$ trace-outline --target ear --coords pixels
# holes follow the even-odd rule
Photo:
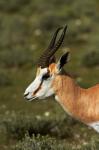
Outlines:
[[[59,72],[63,66],[67,63],[68,63],[68,62],[70,59],[70,52],[66,52],[66,53],[62,55],[57,64],[57,68]]]

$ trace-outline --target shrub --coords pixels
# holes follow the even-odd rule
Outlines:
[[[0,10],[6,11],[9,12],[13,12],[17,11],[24,5],[28,4],[29,2],[29,0],[7,0],[9,1],[4,0],[0,0]]]
[[[28,131],[29,135],[31,136],[33,134],[37,135],[38,134],[45,135],[49,134],[50,135],[58,138],[62,138],[62,139],[67,137],[68,138],[72,136],[73,136],[72,130],[67,130],[69,129],[68,125],[66,127],[66,123],[69,124],[72,124],[72,121],[71,123],[67,121],[66,117],[64,115],[61,119],[59,118],[55,119],[54,117],[50,118],[42,117],[39,118],[35,116],[33,117],[26,116],[22,116],[22,115],[18,117],[17,115],[13,115],[15,116],[11,116],[7,118],[1,119],[2,120],[1,124],[5,127],[7,134],[10,137],[12,137],[16,139],[22,139],[27,131]]]
[[[74,150],[94,150],[92,149],[97,150],[99,146],[99,142],[97,136],[92,139],[91,140],[91,136],[86,133],[86,137],[85,134],[85,130],[84,128],[80,128],[78,132],[78,123],[75,122],[69,119],[65,116],[60,116],[62,117],[57,116],[57,118],[52,116],[53,117],[30,116],[16,115],[14,111],[13,113],[6,115],[0,116],[0,134],[3,135],[1,134],[5,135],[8,143],[12,139],[15,141],[20,140],[22,140],[18,142],[14,148],[11,144],[11,148],[12,146],[14,150],[44,150],[69,150],[67,149]],[[80,135],[79,133],[80,130]],[[77,139],[76,137],[77,135]]]
[[[87,67],[94,67],[98,65],[99,65],[99,52],[97,51],[92,51],[88,53],[83,57],[82,62],[82,64]]]
[[[22,50],[21,48],[21,51],[19,47],[18,49],[8,50],[4,50],[0,52],[0,66],[7,67],[21,67],[27,64],[28,64],[32,65],[33,63],[33,61],[32,52],[28,50],[23,50],[25,49]]]
[[[41,18],[40,23],[41,24],[37,26],[42,30],[49,31],[50,31],[60,25],[60,21],[62,24],[62,17],[60,18],[59,16],[51,14],[46,14],[48,15],[43,15]],[[52,21],[53,19],[53,23]]]
[[[43,136],[37,135],[35,138],[34,134],[30,139],[29,135],[25,135],[25,138],[21,141],[23,142],[19,142],[15,147],[15,150],[32,150],[30,149],[35,150],[66,150],[65,144],[61,143],[63,144],[58,143],[55,139],[48,136]]]
[[[3,86],[7,86],[12,85],[12,81],[9,77],[8,75],[3,72],[0,72],[0,87]]]
[[[30,137],[28,136],[30,135],[26,134],[24,139],[16,144],[16,145],[13,150],[98,150],[99,148],[99,140],[92,140],[88,143],[84,142],[83,144],[72,144],[72,142],[67,144],[66,141],[62,141],[62,139],[60,142],[54,138],[52,138],[48,136],[43,136],[39,135]]]
[[[32,30],[31,27],[33,25],[28,24],[30,23],[26,21],[28,20],[24,17],[19,16],[17,15],[13,15],[13,17],[9,15],[5,16],[4,15],[0,15],[0,36],[1,34],[0,39],[0,46],[1,50],[5,49],[9,49],[7,48],[11,49],[17,47],[15,46],[27,47],[28,44],[29,46],[29,42],[30,38],[28,37],[30,37],[32,33],[31,30]]]

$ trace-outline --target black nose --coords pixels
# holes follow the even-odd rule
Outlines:
[[[24,94],[24,98],[25,97],[29,95],[29,91],[28,93]]]

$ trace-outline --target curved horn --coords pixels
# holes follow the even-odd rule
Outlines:
[[[47,64],[45,62],[47,54],[49,51],[50,50],[52,49],[55,43],[56,38],[58,33],[62,28],[63,27],[59,27],[59,29],[58,27],[54,34],[47,49],[46,49],[40,57],[38,62],[38,66],[41,66],[42,68],[46,65],[43,64]],[[47,61],[48,61],[48,60],[47,59]]]
[[[56,32],[55,32],[53,37],[47,49],[48,50],[45,50],[43,54],[41,56],[38,63],[38,66],[41,66],[41,68],[44,68],[49,66],[50,59],[55,53],[58,49],[62,43],[64,39],[67,27],[68,26],[65,26],[61,35],[59,39],[56,43],[55,45],[55,41],[58,33],[61,28],[62,30],[62,27],[57,29]]]
[[[62,33],[59,39],[55,45],[54,46],[52,50],[48,52],[50,53],[48,54],[49,56],[50,57],[55,54],[55,53],[61,45],[64,39],[67,28],[67,24],[64,28]]]
[[[56,38],[58,33],[62,28],[63,27],[61,27],[57,28],[57,29],[53,36],[47,49],[47,50],[52,49],[55,43]]]

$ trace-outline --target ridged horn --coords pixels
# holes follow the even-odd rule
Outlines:
[[[49,56],[50,57],[54,55],[57,50],[58,50],[62,43],[64,39],[67,28],[67,24],[64,28],[62,33],[59,39],[55,45],[54,46],[52,50],[48,52],[50,53],[48,54]]]
[[[51,49],[52,51],[52,49],[54,46],[56,38],[58,33],[62,28],[63,27],[59,27],[59,29],[58,27],[54,34],[47,49],[46,49],[40,57],[38,61],[38,66],[41,66],[43,69],[47,64],[48,66],[48,59],[46,63],[46,58],[47,54]],[[46,64],[46,65],[45,66],[45,64]]]
[[[62,27],[58,27],[60,28],[57,28],[53,36],[47,49],[47,50],[51,50],[53,47],[55,43],[57,36],[58,32],[62,29]]]
[[[52,57],[58,49],[62,43],[64,39],[67,27],[68,26],[65,26],[61,35],[59,39],[56,43],[55,45],[55,43],[58,32],[62,29],[62,27],[58,28],[54,34],[50,43],[48,47],[41,56],[38,62],[38,66],[40,66],[42,68],[48,67],[49,66],[50,58],[52,58]]]

